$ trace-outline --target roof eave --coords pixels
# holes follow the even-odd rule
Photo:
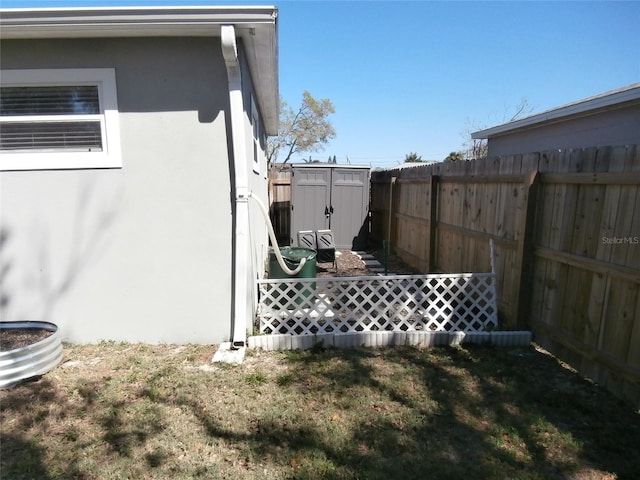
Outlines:
[[[274,24],[277,11],[275,7],[235,7],[214,6],[210,7],[117,7],[26,9],[0,9],[0,17],[2,24],[0,31],[0,39],[26,38],[62,38],[144,36],[196,35],[209,36],[213,31],[219,33],[219,25],[226,24],[254,26],[258,24]]]
[[[0,9],[0,39],[29,39],[176,36],[220,36],[220,26],[225,25],[234,25],[238,36],[242,38],[256,89],[256,95],[262,110],[267,135],[277,134],[278,126],[279,98],[277,16],[277,8],[273,6],[210,6],[206,7],[118,7],[27,9]]]

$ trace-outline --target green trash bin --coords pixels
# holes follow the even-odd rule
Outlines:
[[[284,272],[277,259],[275,252],[273,248],[269,248],[269,278],[274,279],[299,278],[316,278],[316,251],[312,249],[297,247],[281,247],[280,252],[287,267],[292,270],[296,269],[304,257],[306,261],[302,269],[295,275],[291,276]]]
[[[299,265],[302,259],[306,259],[305,263],[301,270],[293,276],[289,275],[283,270],[278,261],[273,247],[269,249],[268,273],[270,279],[307,278],[316,278],[316,251],[312,249],[297,247],[281,247],[280,252],[287,267],[292,270],[296,269]],[[298,283],[294,286],[296,291],[303,291],[302,295],[297,295],[296,292],[288,291],[287,296],[291,298],[295,297],[295,305],[309,308],[313,306],[315,286],[315,283]],[[280,290],[284,291],[287,287],[282,285]]]

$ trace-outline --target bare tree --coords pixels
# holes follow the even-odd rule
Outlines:
[[[465,123],[465,127],[461,134],[464,139],[463,147],[464,147],[463,153],[466,160],[485,158],[488,153],[487,143],[486,139],[472,139],[472,133],[476,131],[482,130],[487,128],[486,124],[467,118]],[[503,114],[500,120],[495,121],[495,123],[507,123],[518,119],[528,115],[533,111],[533,107],[531,107],[527,99],[523,97],[514,109],[509,106],[505,106]]]
[[[514,112],[511,116],[508,121],[513,121],[517,119],[528,115],[533,111],[533,107],[529,104],[528,99],[522,97],[519,103],[518,103],[513,111]],[[511,107],[507,106],[505,108],[505,113],[504,118],[506,118]]]
[[[304,91],[301,106],[295,111],[282,99],[281,104],[279,123],[279,132],[277,136],[269,138],[267,142],[267,158],[270,164],[277,161],[280,155],[284,156],[282,163],[287,163],[294,154],[306,152],[318,152],[332,139],[336,137],[336,133],[330,121],[327,117],[335,112],[335,107],[329,99],[316,100],[308,91]]]

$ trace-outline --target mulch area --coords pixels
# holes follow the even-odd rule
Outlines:
[[[338,277],[367,276],[376,275],[376,273],[366,267],[362,260],[352,252],[348,250],[342,250],[337,262],[337,270],[332,263],[321,262],[317,263],[317,277]],[[395,255],[390,255],[387,259],[388,272],[394,274],[416,274],[421,272],[419,272],[405,263]],[[383,266],[384,264],[384,258],[381,251],[370,252]]]
[[[360,258],[354,254],[348,251],[340,251],[341,255],[337,257],[337,268],[333,263],[327,262],[317,262],[317,277],[323,278],[328,277],[339,277],[362,276],[375,275],[364,264]]]
[[[0,331],[0,351],[3,352],[16,349],[33,344],[50,336],[53,332],[42,329],[6,329],[2,328]]]

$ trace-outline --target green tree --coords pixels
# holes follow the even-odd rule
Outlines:
[[[418,157],[417,153],[411,152],[405,156],[404,162],[407,163],[414,163],[423,162],[423,160],[420,155]]]
[[[443,160],[446,162],[464,161],[464,152],[459,151],[457,152],[452,152]]]
[[[293,155],[305,152],[317,152],[323,149],[328,142],[335,137],[336,133],[328,117],[331,114],[335,113],[335,107],[329,99],[316,100],[308,91],[304,91],[301,106],[296,110],[292,109],[285,101],[281,99],[280,108],[279,131],[277,136],[269,138],[267,142],[267,158],[270,164],[277,161],[282,154],[283,158],[282,163],[287,163]]]

